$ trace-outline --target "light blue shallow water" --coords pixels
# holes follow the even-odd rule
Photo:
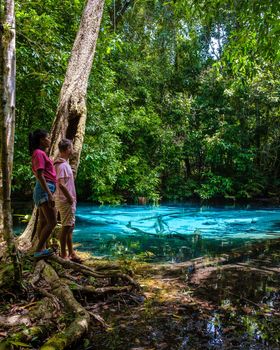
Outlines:
[[[95,256],[118,257],[133,257],[148,261],[167,261],[178,262],[205,255],[212,255],[228,251],[254,241],[280,237],[280,208],[255,208],[200,206],[190,204],[178,205],[143,206],[104,206],[100,207],[87,204],[79,204],[77,212],[77,222],[73,240],[81,243],[78,249],[84,251],[91,251]]]

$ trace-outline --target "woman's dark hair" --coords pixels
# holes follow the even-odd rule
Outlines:
[[[43,138],[47,137],[48,133],[46,130],[42,129],[38,129],[33,132],[34,133],[29,133],[29,151],[31,156],[33,152],[33,151],[39,148],[40,144],[40,140]]]

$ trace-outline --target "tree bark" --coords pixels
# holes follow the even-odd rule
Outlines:
[[[4,239],[7,245],[8,253],[13,262],[15,283],[18,284],[21,282],[21,270],[13,234],[13,230],[11,208],[11,182],[14,148],[15,111],[15,69],[16,65],[15,52],[15,25],[14,0],[5,0],[4,5],[0,6],[1,14],[1,27],[0,68],[1,80],[0,84],[1,94],[0,119],[1,126],[0,155],[1,159],[0,174],[0,234]]]
[[[58,152],[58,144],[61,139],[65,137],[69,139],[73,140],[74,150],[74,154],[71,160],[71,165],[75,173],[78,167],[83,142],[87,112],[86,103],[86,96],[89,76],[91,71],[92,64],[101,21],[103,12],[104,0],[88,0],[81,20],[80,27],[75,40],[63,85],[61,91],[57,112],[51,133],[51,141],[50,156],[55,157]]]
[[[82,16],[80,26],[72,50],[64,82],[61,91],[56,115],[51,132],[51,147],[49,153],[50,157],[55,158],[58,153],[58,144],[61,139],[65,137],[73,141],[74,151],[70,161],[74,174],[76,174],[79,163],[84,137],[86,120],[87,115],[86,100],[88,81],[92,66],[101,21],[103,12],[104,0],[88,0]],[[36,221],[34,212],[33,211],[32,220],[24,232],[19,239],[21,249],[29,248],[34,227]]]

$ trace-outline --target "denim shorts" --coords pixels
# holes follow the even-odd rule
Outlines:
[[[34,202],[37,207],[48,201],[48,194],[42,188],[38,180],[36,183],[33,193],[33,198]],[[55,183],[48,181],[47,180],[47,185],[51,193],[54,193],[56,189],[56,187]]]

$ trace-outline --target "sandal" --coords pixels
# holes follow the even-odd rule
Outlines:
[[[67,261],[71,259],[70,258],[69,256],[62,257],[64,256],[59,255],[60,259],[61,257],[62,259]]]
[[[34,258],[40,258],[49,257],[53,255],[54,253],[52,249],[45,249],[40,251],[34,252]]]
[[[81,264],[83,263],[83,260],[79,257],[76,255],[72,256],[69,256],[69,259],[73,262]]]

